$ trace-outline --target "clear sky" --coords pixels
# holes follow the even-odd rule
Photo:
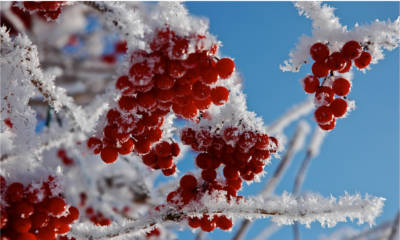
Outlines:
[[[356,193],[369,194],[385,197],[386,201],[383,214],[377,219],[377,223],[393,218],[399,208],[399,49],[391,52],[385,52],[386,58],[365,74],[355,70],[352,90],[349,97],[356,101],[357,108],[345,119],[339,120],[334,131],[329,133],[322,147],[321,154],[312,162],[303,186],[303,191],[318,192],[325,196],[341,196],[347,191],[352,194]],[[310,71],[311,65],[306,65],[300,73],[283,73],[278,67],[288,56],[289,51],[294,48],[299,37],[303,34],[311,35],[311,21],[298,14],[292,3],[288,2],[189,2],[185,3],[191,14],[207,17],[210,21],[210,31],[223,42],[222,55],[234,58],[238,70],[244,77],[244,91],[247,95],[248,107],[262,117],[267,124],[272,122],[294,104],[307,98],[298,80]],[[399,16],[399,2],[328,2],[337,9],[335,13],[340,19],[342,24],[352,27],[355,23],[364,24],[372,22],[376,19],[385,20],[389,19],[394,20]],[[284,191],[291,191],[295,175],[305,154],[303,150],[296,156],[275,193],[280,194]],[[341,224],[331,229],[323,228],[317,223],[312,225],[310,230],[301,226],[302,239],[315,239],[322,234],[327,234],[345,225]],[[274,159],[272,165],[267,168],[269,173],[261,183],[255,183],[241,191],[243,195],[255,194],[260,190],[276,168],[278,160]],[[245,239],[251,239],[271,223],[268,219],[255,221]],[[292,227],[284,227],[270,239],[292,239]],[[207,236],[211,239],[230,239],[237,228],[231,232],[215,231]],[[193,239],[194,236],[189,229],[179,233],[179,239]],[[178,166],[181,170],[190,169],[193,161],[184,161]],[[285,132],[288,137],[293,136],[295,125],[291,125]],[[304,118],[314,129],[315,125],[311,115]],[[365,224],[360,228],[368,228]],[[350,225],[356,227],[356,223]]]

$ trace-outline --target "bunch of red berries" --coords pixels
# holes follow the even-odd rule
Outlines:
[[[73,159],[67,155],[67,153],[65,149],[59,149],[57,153],[57,155],[66,166],[70,166],[74,164],[74,159]]]
[[[154,38],[150,43],[151,52],[139,51],[132,52],[129,74],[119,77],[116,83],[116,87],[122,94],[118,101],[118,107],[109,110],[107,114],[107,124],[104,129],[104,136],[101,140],[93,137],[88,140],[88,147],[92,149],[95,154],[100,154],[103,161],[110,164],[115,161],[119,154],[128,154],[133,151],[146,156],[143,160],[147,165],[155,169],[163,169],[164,174],[168,176],[174,173],[176,166],[171,161],[171,157],[179,154],[179,148],[177,144],[163,142],[152,148],[153,144],[161,140],[162,132],[161,128],[165,116],[172,111],[179,116],[188,119],[194,119],[202,111],[208,109],[212,102],[216,105],[222,105],[228,100],[229,92],[225,87],[215,85],[218,80],[228,78],[234,72],[234,62],[226,57],[217,61],[214,56],[217,50],[217,45],[213,44],[206,50],[205,45],[205,36],[196,36],[180,37],[168,28],[157,31]],[[156,147],[167,149],[168,153],[159,153]]]
[[[23,3],[23,7],[30,12],[37,12],[38,16],[39,16],[45,20],[48,21],[56,20],[60,14],[61,12],[61,8],[64,3],[61,1],[26,1],[24,2]]]
[[[326,130],[331,130],[335,127],[336,119],[344,116],[347,111],[348,105],[346,100],[340,97],[345,97],[350,92],[351,84],[348,80],[342,77],[336,77],[332,82],[328,79],[333,77],[335,72],[342,73],[347,73],[351,68],[353,62],[360,69],[367,67],[371,61],[371,55],[367,52],[363,51],[361,45],[356,41],[350,41],[344,44],[340,52],[334,52],[330,54],[328,46],[325,44],[318,42],[312,45],[310,49],[311,56],[315,62],[312,67],[312,71],[314,75],[308,75],[302,81],[305,92],[310,93],[315,93],[315,104],[318,107],[315,112],[315,118],[321,129]],[[323,77],[325,78],[321,85],[319,78]],[[336,94],[339,98],[333,98]]]
[[[206,193],[210,194],[215,191],[220,191],[225,189],[221,184],[216,181],[209,182],[200,180],[200,182],[192,175],[185,175],[180,179],[180,184],[178,189],[174,191],[169,193],[166,201],[179,207],[183,207],[193,201],[194,202],[199,201]],[[217,227],[223,230],[229,230],[232,226],[232,219],[230,219],[225,216],[218,216],[216,215],[210,218],[210,216],[204,213],[201,218],[195,217],[191,217],[187,218],[189,226],[193,228],[201,227],[202,230],[208,232],[213,231]],[[226,192],[226,197],[227,201],[231,201],[233,196],[237,201],[243,197],[234,195],[232,195],[228,192]]]
[[[12,239],[21,240],[54,240],[59,236],[68,233],[70,229],[70,225],[79,218],[79,210],[72,206],[67,206],[62,196],[53,193],[52,189],[56,186],[55,179],[50,176],[47,181],[41,183],[31,184],[26,187],[21,183],[15,182],[8,185],[3,177],[0,176],[2,202],[1,200],[1,210],[0,233],[2,240],[8,240]]]
[[[226,166],[223,169],[223,174],[226,179],[228,189],[226,190],[235,194],[241,187],[242,179],[246,181],[252,181],[256,175],[261,173],[271,152],[276,152],[278,145],[277,139],[266,134],[248,130],[239,130],[239,128],[231,126],[226,128],[222,131],[212,133],[206,129],[201,128],[197,131],[190,128],[183,129],[181,135],[181,139],[183,143],[191,146],[196,151],[200,152],[196,158],[196,165],[202,169],[202,178],[208,182],[213,182],[216,178],[217,174],[216,170],[221,164]]]

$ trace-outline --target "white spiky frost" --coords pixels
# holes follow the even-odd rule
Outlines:
[[[312,36],[301,36],[295,50],[290,52],[290,59],[283,62],[285,63],[279,67],[283,71],[298,72],[303,64],[307,62],[310,55],[309,52],[310,47],[316,42],[329,42],[328,46],[331,52],[339,51],[346,41],[355,40],[368,45],[368,51],[372,57],[371,64],[375,64],[384,58],[383,50],[392,50],[398,47],[400,40],[400,17],[393,21],[381,21],[377,20],[369,25],[359,26],[357,23],[352,30],[348,30],[347,26],[342,26],[339,21],[339,18],[334,15],[334,8],[317,1],[301,1],[294,4],[298,8],[299,14],[311,19],[313,28]]]

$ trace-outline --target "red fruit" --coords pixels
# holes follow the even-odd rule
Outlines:
[[[127,111],[131,111],[136,105],[136,98],[132,96],[121,96],[121,97],[118,102],[120,109]]]
[[[234,70],[235,66],[235,65],[232,59],[228,58],[223,58],[219,60],[216,65],[216,68],[220,77],[224,79],[230,77]]]
[[[39,229],[37,234],[36,235],[39,240],[56,240],[57,237],[56,234],[53,229],[49,227],[44,227],[46,228],[41,228]]]
[[[171,153],[171,147],[169,143],[165,141],[164,141],[160,143],[158,143],[155,147],[155,151],[158,156],[162,157],[166,157],[170,155]]]
[[[202,153],[198,154],[195,160],[196,165],[200,168],[203,169],[208,169],[212,168],[213,163],[212,165],[213,158],[211,154],[207,153]]]
[[[174,85],[173,89],[175,96],[180,97],[190,95],[192,92],[192,86],[189,84],[185,84],[178,82]]]
[[[269,139],[272,146],[271,148],[273,148],[268,151],[272,153],[273,153],[277,151],[279,145],[278,144],[278,140],[274,137],[270,137]],[[269,152],[268,155],[269,157]]]
[[[174,41],[174,43],[175,43],[172,49],[172,53],[173,57],[177,58],[181,58],[184,54],[186,54],[188,50],[188,40],[183,38],[180,38]]]
[[[333,114],[331,108],[326,106],[322,106],[318,108],[317,109],[314,114],[315,118],[318,123],[325,123],[330,122],[333,118]]]
[[[360,46],[359,42],[353,40],[348,42],[343,46],[341,51],[343,55],[346,59],[353,59],[357,58],[361,55],[362,49],[361,44]]]
[[[24,185],[18,182],[15,182],[8,186],[8,187],[5,194],[6,196],[7,202],[11,203],[16,202],[22,200],[24,191]]]
[[[141,83],[141,80],[146,77],[149,77],[151,73],[149,72],[151,71],[147,63],[145,62],[141,62],[133,65],[131,67],[129,71],[130,76],[134,77],[136,83]],[[140,84],[138,85],[142,85],[144,84]]]
[[[232,228],[233,224],[231,219],[229,219],[225,216],[215,216],[216,220],[216,223],[217,227],[218,227],[223,230],[228,230]]]
[[[217,69],[213,68],[206,68],[202,73],[201,77],[201,81],[206,84],[211,84],[217,82],[218,78],[218,74]]]
[[[201,223],[201,220],[199,218],[195,217],[190,217],[189,219],[188,217],[188,222],[189,226],[193,228],[197,228],[200,227]]]
[[[166,103],[167,102],[171,102],[174,98],[174,91],[171,89],[165,90],[157,89],[155,94],[158,101]],[[168,108],[167,106],[168,110],[169,110],[169,105]]]
[[[35,212],[30,218],[32,224],[32,228],[37,229],[45,227],[48,223],[50,218],[49,217],[47,213],[41,212]]]
[[[180,78],[184,76],[186,70],[183,66],[180,61],[177,61],[173,60],[169,62],[168,70],[168,74],[173,78]]]
[[[181,178],[180,182],[180,186],[182,189],[190,191],[195,189],[197,186],[197,179],[192,175],[185,175]]]
[[[198,110],[196,106],[193,102],[187,102],[182,108],[181,114],[184,118],[189,119],[191,119],[197,116]]]
[[[302,84],[303,82],[303,87],[305,91],[305,92],[310,93],[310,94],[315,92],[318,88],[320,83],[318,78],[314,76],[309,75],[303,79]]]
[[[351,84],[347,79],[343,78],[337,78],[333,83],[332,88],[335,94],[339,96],[346,96],[350,91]]]
[[[257,141],[255,147],[258,149],[262,150],[267,149],[267,148],[269,144],[269,138],[267,134],[257,134]]]
[[[29,217],[33,214],[34,210],[34,208],[32,204],[27,201],[21,201],[14,205],[15,209],[15,215],[21,218],[25,218],[24,219]]]
[[[170,176],[174,174],[176,171],[176,166],[174,163],[173,166],[171,168],[167,169],[162,169],[162,173],[166,176]]]
[[[165,90],[169,89],[173,87],[175,81],[174,78],[173,78],[166,74],[162,74],[164,75],[157,75],[154,77],[155,81],[155,85],[160,89]]]
[[[184,205],[188,204],[188,203],[196,198],[196,193],[192,190],[190,190],[184,189],[181,194],[181,201]]]
[[[237,191],[241,189],[242,185],[242,180],[238,177],[239,178],[227,179],[226,180],[227,185]]]
[[[206,85],[199,81],[195,82],[197,83],[194,83],[192,88],[193,98],[197,100],[202,100],[206,99],[210,96],[211,90],[210,92],[210,87],[207,85]]]
[[[202,230],[206,232],[210,232],[214,230],[216,226],[216,225],[215,221],[211,220],[210,220],[208,215],[204,215],[201,220],[201,226],[200,226]]]
[[[196,132],[191,128],[186,128],[181,131],[181,139],[184,144],[189,145],[190,145],[196,141],[195,136]]]
[[[7,119],[4,119],[4,123],[10,128],[13,128],[13,124],[11,120],[9,118],[5,118]]]
[[[336,120],[335,119],[334,117],[331,121],[326,124],[319,124],[319,127],[323,130],[328,131],[334,129]]]
[[[200,100],[194,100],[194,103],[196,107],[200,110],[205,110],[209,108],[212,102],[211,98],[206,98],[208,99]]]
[[[8,221],[8,216],[6,211],[1,211],[0,214],[0,229],[4,228],[6,225]]]
[[[358,58],[354,60],[355,65],[360,69],[362,69],[366,67],[370,64],[372,57],[368,52],[362,52],[361,56]]]
[[[338,118],[344,116],[344,115],[347,111],[347,106],[348,106],[347,102],[343,99],[339,98],[337,98],[331,103],[330,107],[334,116]]]
[[[258,149],[254,152],[253,157],[253,159],[259,160],[263,160],[268,158],[270,155],[270,151],[268,150],[262,150]]]
[[[143,155],[142,159],[143,163],[147,165],[148,166],[152,166],[156,164],[157,162],[157,156],[153,151],[148,153],[144,155]]]
[[[203,170],[201,174],[202,178],[203,179],[208,182],[211,182],[215,180],[216,178],[217,173],[216,172],[214,169],[205,169],[207,170]]]
[[[174,142],[174,143],[171,144],[171,154],[174,156],[178,156],[180,152],[180,148],[178,144]]]
[[[123,76],[121,76],[117,79],[116,84],[116,88],[122,91],[122,90],[126,90],[132,88],[133,86],[133,84],[129,81],[129,77],[125,75]]]
[[[137,103],[142,107],[146,109],[148,109],[152,108],[157,104],[152,91],[149,92],[138,94],[137,99]]]
[[[334,71],[338,70],[342,70],[345,66],[346,62],[346,60],[342,54],[343,53],[338,52],[334,52],[327,58],[326,63],[329,68]]]
[[[54,215],[58,215],[64,212],[65,210],[66,204],[64,200],[62,198],[58,197],[54,197],[50,199],[49,199],[46,205],[48,211]]]
[[[329,49],[326,44],[320,43],[322,42],[318,42],[314,44],[313,44],[310,49],[310,53],[312,58],[317,62],[321,62],[325,60],[329,55]]]
[[[229,96],[229,90],[224,87],[218,86],[218,87],[211,89],[211,98],[214,104],[217,105],[222,105],[228,100]]]
[[[223,138],[227,144],[230,144],[235,145],[237,141],[238,141],[240,137],[240,133],[238,129],[239,128],[233,127],[229,127],[224,130]]]
[[[238,170],[233,167],[229,166],[225,166],[223,170],[223,173],[226,179],[235,179],[239,177]]]
[[[126,53],[127,49],[127,42],[125,41],[118,41],[115,45],[115,52],[118,53]]]
[[[101,150],[101,157],[104,162],[110,164],[108,163],[112,163],[116,161],[118,157],[118,153],[117,149],[116,149],[112,147],[105,147],[105,148]]]
[[[135,143],[135,148],[136,152],[140,154],[144,154],[149,152],[151,147],[151,142],[147,140],[141,140]]]
[[[323,62],[315,62],[312,66],[312,71],[314,75],[315,76],[319,78],[322,77],[328,76],[329,72],[329,67]]]
[[[246,152],[250,149],[256,144],[257,140],[255,133],[251,131],[244,131],[240,136],[240,138],[238,142],[238,145]]]
[[[168,169],[172,167],[173,165],[173,160],[172,156],[169,156],[165,157],[158,157],[157,160],[158,166],[162,169]]]
[[[346,64],[342,70],[339,70],[339,73],[344,73],[349,72],[349,69],[350,71],[352,65],[352,61],[350,60],[346,60]]]
[[[17,232],[21,233],[28,232],[31,228],[32,225],[30,219],[14,218],[12,221],[12,228]]]
[[[18,234],[17,238],[15,239],[18,240],[37,240],[36,236],[33,234],[29,232],[26,232]]]
[[[134,146],[134,142],[130,137],[126,142],[125,141],[119,149],[118,148],[118,153],[124,155],[131,153],[133,151],[135,144]]]
[[[210,134],[210,132],[204,129],[202,129],[196,133],[196,140],[199,146],[203,148],[205,148],[211,146],[213,139],[213,138]]]
[[[317,105],[319,106],[324,105],[328,105],[333,101],[334,95],[332,88],[325,86],[323,86],[318,88],[315,94],[315,100]]]
[[[116,62],[116,58],[115,55],[111,54],[106,55],[102,56],[102,61],[108,64],[114,64]]]
[[[95,154],[96,154],[100,153],[102,146],[102,141],[99,139],[94,137],[90,137],[87,142],[87,146],[91,149],[92,149]]]

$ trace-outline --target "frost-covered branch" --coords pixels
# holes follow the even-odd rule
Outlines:
[[[351,40],[355,40],[360,42],[367,47],[372,57],[371,63],[375,64],[384,58],[383,49],[390,51],[398,47],[400,40],[400,17],[393,21],[381,21],[377,20],[369,25],[359,26],[357,23],[352,30],[348,30],[347,26],[342,26],[339,21],[339,18],[334,15],[334,8],[316,1],[303,1],[294,3],[299,12],[299,14],[311,19],[313,27],[312,36],[302,36],[297,44],[296,49],[289,54],[290,58],[286,61],[280,67],[282,71],[298,72],[302,64],[307,63],[310,55],[309,50],[312,44],[319,41],[329,43],[329,47],[331,51],[338,51],[344,43]]]

